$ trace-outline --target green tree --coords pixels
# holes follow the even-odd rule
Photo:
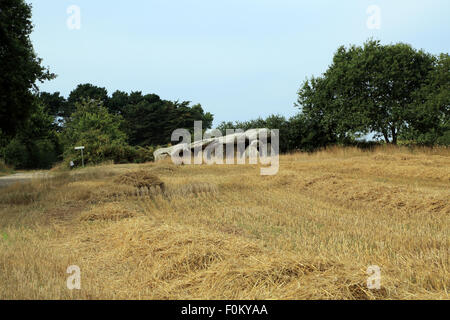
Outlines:
[[[411,114],[410,107],[414,100],[414,92],[422,87],[429,74],[433,69],[435,59],[432,55],[414,49],[409,45],[401,43],[390,45],[381,45],[379,41],[369,40],[362,47],[352,46],[350,48],[340,47],[335,54],[331,65],[322,77],[314,78],[305,82],[299,92],[298,104],[302,107],[302,111],[309,117],[319,119],[321,123],[326,129],[331,129],[342,140],[350,139],[356,134],[362,134],[373,132],[384,138],[386,142],[396,144],[400,133],[408,126],[408,121]]]
[[[289,119],[289,142],[288,149],[289,151],[296,150],[311,152],[329,145],[337,143],[339,139],[331,130],[326,127],[317,119],[309,117],[301,113]]]
[[[39,103],[45,107],[45,111],[49,114],[54,117],[55,120],[60,120],[56,122],[62,122],[60,118],[64,115],[64,113],[67,103],[66,99],[62,96],[61,96],[59,92],[52,93],[44,92],[39,92],[38,97]]]
[[[310,151],[320,148],[332,143],[336,143],[336,138],[331,132],[327,132],[320,122],[303,114],[299,113],[299,114],[286,120],[286,118],[280,115],[271,115],[265,119],[261,118],[242,122],[238,121],[234,122],[222,122],[217,128],[225,135],[227,129],[241,129],[244,131],[257,128],[278,129],[279,131],[280,152],[284,153],[297,150]]]
[[[80,146],[85,146],[84,154],[86,163],[99,163],[106,160],[113,160],[120,163],[124,158],[128,157],[129,148],[127,144],[127,135],[120,129],[123,121],[122,116],[110,114],[107,109],[100,100],[84,100],[75,104],[76,110],[67,121],[63,133],[64,153],[64,157],[67,161],[74,160],[77,164],[81,164],[81,158],[79,152],[75,151],[73,147]]]
[[[289,147],[290,133],[289,123],[284,116],[278,115],[271,115],[264,119],[260,117],[254,120],[245,121],[243,122],[237,121],[233,124],[232,122],[223,122],[219,125],[217,129],[221,131],[223,135],[226,135],[226,129],[240,129],[246,131],[252,129],[266,128],[269,129],[275,129],[279,130],[279,136],[280,152],[285,152],[289,151]]]
[[[109,112],[115,114],[119,114],[123,113],[124,108],[129,104],[129,97],[128,93],[121,91],[118,90],[114,92],[109,100],[108,105]]]
[[[204,130],[208,129],[212,127],[213,120],[213,116],[210,112],[205,113],[200,103],[190,106],[190,101],[179,102],[177,101],[173,102],[169,102],[167,101],[164,103],[169,104],[173,113],[169,119],[169,129],[168,127],[169,138],[174,130],[178,128],[184,128],[188,129],[193,132],[194,121],[202,121],[202,126]]]
[[[0,3],[0,62],[0,127],[3,133],[12,136],[16,133],[19,126],[22,123],[33,113],[34,102],[34,97],[32,91],[36,91],[36,81],[41,81],[53,79],[55,75],[51,74],[45,67],[41,66],[42,61],[35,53],[30,39],[30,35],[33,29],[31,18],[31,5],[27,4],[24,0],[2,0]]]
[[[125,130],[129,137],[129,143],[134,146],[164,145],[171,143],[172,132],[176,129],[180,128],[193,129],[194,121],[198,120],[203,122],[203,129],[211,128],[213,120],[213,115],[209,113],[205,113],[200,104],[190,106],[190,102],[175,102],[163,100],[157,95],[153,94],[148,94],[143,96],[141,92],[132,92],[128,98],[128,103],[121,112],[125,120]]]
[[[429,145],[440,144],[450,145],[450,56],[447,54],[441,54],[437,60],[435,67],[426,80],[425,84],[418,90],[414,93],[414,100],[409,109],[409,125],[402,137],[408,140],[414,140],[419,143]]]
[[[73,112],[75,112],[77,103],[80,103],[84,100],[97,100],[102,101],[106,107],[109,101],[108,93],[106,88],[95,86],[91,84],[87,83],[88,84],[79,84],[75,89],[71,91],[67,99],[67,103],[63,111],[61,116],[66,118],[70,117]]]
[[[138,99],[138,93],[132,93],[130,96],[130,102],[135,102],[127,105],[123,113],[126,123],[126,131],[129,137],[130,144],[134,146],[159,145],[166,144],[170,137],[167,140],[167,120],[172,111],[170,110],[171,106],[167,104],[156,95],[150,95],[142,96]]]
[[[55,162],[59,160],[59,156],[62,152],[57,133],[55,129],[54,118],[47,113],[44,106],[38,105],[35,110],[27,120],[20,127],[17,134],[15,136],[4,149],[4,154],[6,163],[12,165],[16,168],[21,169],[35,169],[39,168],[46,169],[50,168]]]

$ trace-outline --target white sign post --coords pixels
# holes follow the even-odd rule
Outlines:
[[[84,164],[83,151],[85,148],[84,146],[79,146],[81,147],[75,147],[75,150],[81,150],[82,163],[82,167],[84,167]]]

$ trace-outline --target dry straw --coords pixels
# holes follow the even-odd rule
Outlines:
[[[338,299],[449,299],[450,195],[450,154],[448,149],[379,148],[371,151],[337,147],[310,154],[298,153],[281,156],[279,175],[261,177],[258,166],[175,166],[169,162],[102,166],[60,174],[56,169],[48,178],[0,189],[0,232],[7,235],[7,241],[0,240],[0,299]],[[82,273],[82,291],[69,291],[66,286],[66,268],[78,264]],[[381,290],[367,289],[367,268],[372,265],[381,267]]]

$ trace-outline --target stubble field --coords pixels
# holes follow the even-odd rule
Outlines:
[[[69,172],[54,171],[46,177],[0,189],[0,299],[448,299],[450,284],[449,258],[450,228],[450,153],[448,149],[410,149],[390,147],[367,151],[351,148],[334,148],[312,154],[299,153],[281,156],[279,173],[274,176],[261,176],[257,165],[201,166],[176,166],[169,161],[139,165],[106,165]],[[68,290],[66,283],[68,277],[67,268],[74,265],[81,269],[81,290]],[[380,289],[368,289],[368,266],[379,266],[381,273]]]

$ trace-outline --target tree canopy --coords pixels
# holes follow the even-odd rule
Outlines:
[[[439,144],[450,144],[450,56],[447,54],[441,54],[436,61],[434,70],[429,74],[425,81],[424,85],[414,93],[414,99],[409,109],[408,121],[409,125],[402,134],[403,138],[410,140],[415,140],[421,143],[430,145]]]
[[[49,80],[55,77],[45,67],[41,66],[42,61],[35,53],[30,39],[30,35],[33,29],[31,18],[31,6],[22,0],[2,0],[0,3],[0,62],[0,127],[3,133],[12,136],[16,133],[19,125],[25,121],[33,113],[33,109],[36,105],[34,102],[33,90],[36,90],[36,81],[40,81]]]
[[[19,169],[49,168],[57,161],[61,159],[60,157],[62,150],[55,127],[54,118],[48,114],[46,109],[41,105],[37,105],[30,116],[25,122],[21,123],[17,134],[5,144],[3,151],[6,163],[14,166]]]
[[[86,162],[96,163],[116,157],[119,149],[124,149],[127,145],[127,135],[120,129],[123,121],[122,116],[110,114],[101,100],[84,100],[75,103],[76,110],[71,116],[66,123],[62,138],[63,143],[65,147],[65,158],[70,158],[76,160],[79,158],[78,153],[74,151],[74,147],[79,146],[86,146],[85,152]]]
[[[69,121],[70,117],[76,110],[78,102],[94,100],[101,102],[110,114],[115,115],[120,115],[124,120],[121,125],[121,129],[127,134],[129,145],[136,146],[164,145],[170,143],[171,135],[174,130],[180,128],[193,128],[194,121],[203,121],[203,128],[211,128],[213,121],[213,115],[210,113],[205,113],[201,105],[197,104],[191,106],[189,101],[182,101],[184,102],[163,100],[157,94],[143,94],[139,91],[132,92],[129,94],[123,91],[117,90],[110,96],[105,88],[96,86],[91,84],[80,84],[70,93],[67,100],[57,92],[52,94],[45,92],[40,93],[39,97],[40,101],[53,116],[65,120],[60,122],[61,126],[64,127],[63,121]]]
[[[298,105],[308,117],[319,120],[324,127],[336,133],[340,139],[345,139],[355,134],[365,134],[373,132],[384,138],[386,142],[396,144],[400,133],[413,124],[411,116],[418,107],[416,101],[416,92],[422,88],[433,73],[436,63],[436,57],[403,43],[387,45],[381,45],[379,41],[369,40],[362,46],[340,47],[335,54],[331,65],[323,75],[306,81],[299,91]]]

